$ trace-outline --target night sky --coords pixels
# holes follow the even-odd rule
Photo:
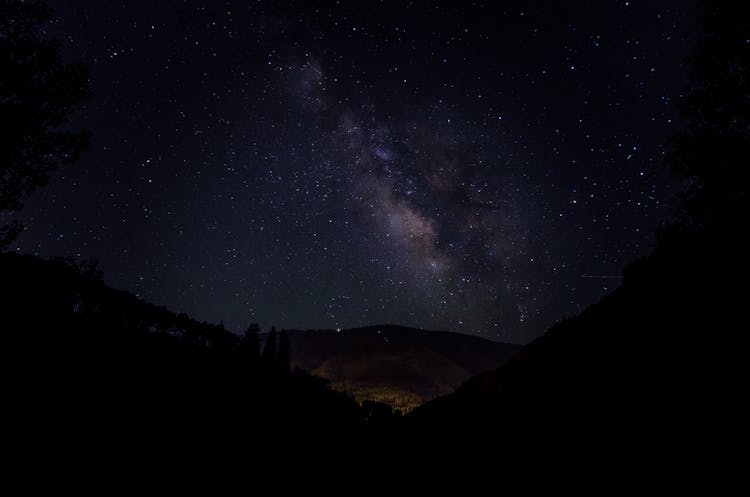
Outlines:
[[[107,283],[179,312],[239,330],[252,322],[290,328],[331,328],[390,323],[463,332],[511,342],[528,342],[562,317],[575,314],[617,287],[623,266],[652,249],[655,227],[670,215],[677,188],[662,162],[665,141],[678,125],[676,105],[686,81],[685,63],[695,22],[693,3],[681,1],[372,2],[78,1],[50,1],[57,14],[48,31],[63,40],[67,57],[91,64],[93,96],[72,119],[72,126],[93,131],[93,148],[28,198],[18,216],[28,228],[15,245],[19,251],[48,256],[98,257]]]

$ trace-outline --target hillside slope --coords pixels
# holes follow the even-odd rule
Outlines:
[[[448,332],[432,331],[389,325],[382,325],[346,330],[290,331],[293,365],[329,380],[335,389],[348,391],[361,401],[372,400],[387,403],[405,412],[428,400],[451,392],[472,376],[480,372],[497,368],[519,349],[517,345],[495,342],[478,337]]]
[[[747,330],[749,321],[742,302],[744,297],[725,281],[730,273],[741,279],[748,277],[748,264],[741,262],[748,244],[735,237],[723,238],[717,233],[706,237],[680,236],[661,244],[653,255],[638,262],[625,271],[623,284],[614,292],[576,317],[558,323],[544,335],[526,346],[498,370],[474,377],[453,394],[435,400],[415,410],[409,418],[410,426],[425,433],[483,434],[503,438],[508,436],[508,427],[516,427],[516,436],[527,436],[532,433],[622,436],[628,433],[676,433],[685,422],[698,423],[704,413],[717,412],[728,397],[725,392],[737,377],[728,370],[740,363],[728,359],[734,351],[726,346],[726,339],[738,330]]]
[[[256,441],[263,437],[278,438],[361,433],[373,427],[364,422],[368,414],[347,396],[327,388],[324,381],[297,370],[294,374],[276,357],[261,362],[240,337],[216,325],[200,322],[144,301],[131,294],[107,287],[92,266],[75,264],[69,260],[45,260],[26,255],[0,254],[0,329],[4,335],[3,362],[9,372],[6,392],[6,416],[15,421],[18,433],[27,434],[30,440],[47,436],[99,440],[109,443],[121,437],[128,439],[172,436],[181,440]]]

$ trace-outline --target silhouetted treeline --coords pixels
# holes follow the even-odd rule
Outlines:
[[[198,322],[188,317],[145,302],[128,293],[107,288],[93,262],[79,264],[63,259],[47,261],[26,255],[2,254],[0,260],[2,279],[0,314],[5,341],[6,364],[11,366],[14,384],[8,405],[13,413],[59,435],[71,427],[89,435],[100,430],[106,436],[160,432],[193,436],[269,438],[351,435],[386,430],[393,424],[390,409],[363,408],[345,394],[330,390],[325,381],[299,370],[291,372],[289,341],[283,330],[277,342],[275,328],[268,334],[263,352],[259,355],[260,329],[253,323],[242,336],[230,333],[221,326]]]

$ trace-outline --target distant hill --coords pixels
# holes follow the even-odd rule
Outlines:
[[[453,391],[474,374],[499,367],[521,347],[516,345],[491,341],[475,336],[442,331],[430,331],[391,325],[382,325],[337,331],[331,330],[289,331],[293,365],[329,380],[333,388],[351,393],[358,401],[371,400],[386,403],[406,413],[426,401]]]

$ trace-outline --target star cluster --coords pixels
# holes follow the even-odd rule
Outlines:
[[[45,255],[98,256],[107,282],[178,311],[238,329],[254,321],[285,327],[338,328],[386,322],[472,333],[513,342],[527,342],[563,316],[574,314],[612,290],[624,265],[650,250],[654,229],[667,215],[675,187],[662,167],[663,144],[675,124],[694,13],[685,2],[479,2],[220,2],[171,0],[162,2],[51,2],[57,15],[47,30],[64,41],[68,57],[90,62],[94,95],[72,123],[94,131],[94,146],[75,167],[65,170],[27,201],[21,216],[28,228],[18,242],[17,250]]]

